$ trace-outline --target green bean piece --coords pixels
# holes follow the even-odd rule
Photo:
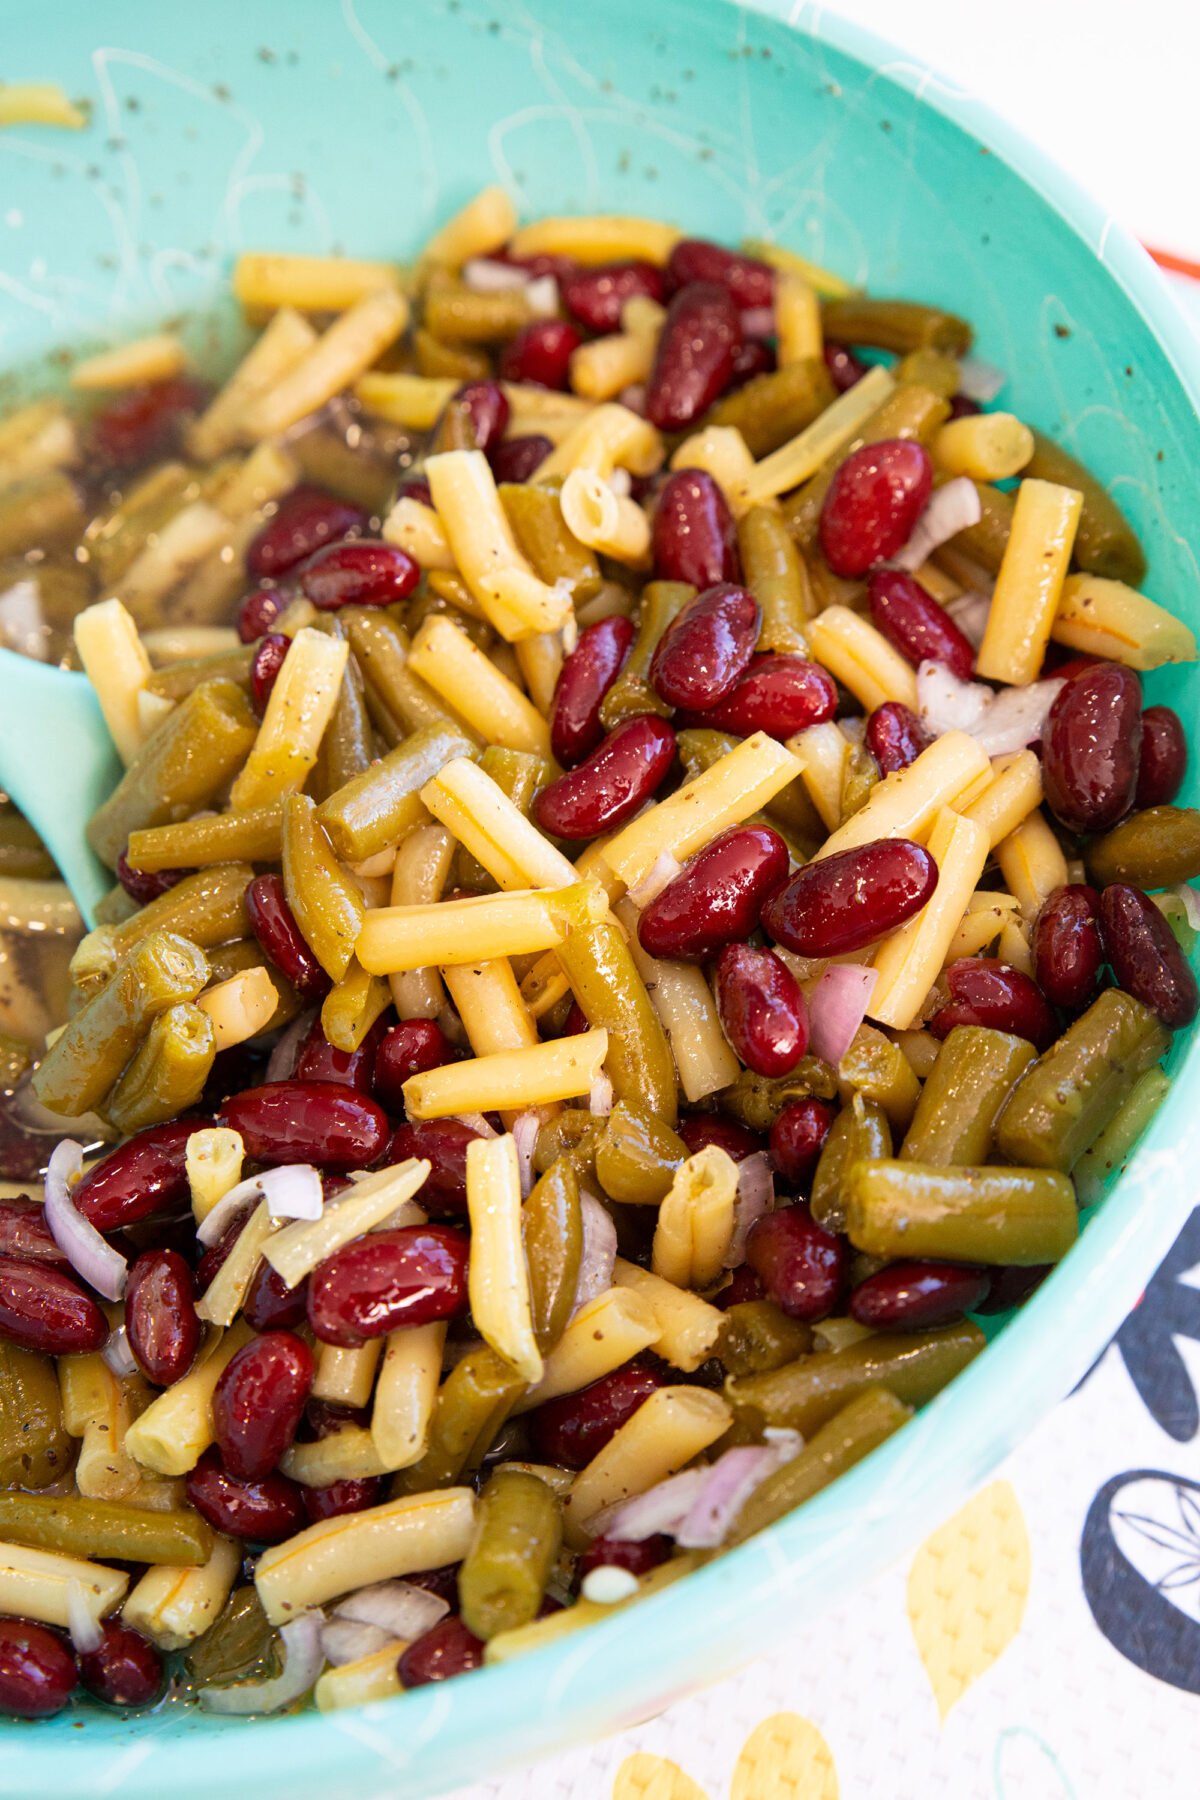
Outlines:
[[[40,837],[29,822],[12,805],[4,805],[0,810],[0,874],[13,877],[35,879],[53,879],[57,873],[56,866]]]
[[[990,1153],[997,1116],[1017,1080],[1034,1059],[1033,1046],[1025,1039],[983,1027],[958,1025],[948,1035],[927,1078],[899,1154],[902,1160],[940,1166],[982,1164]]]
[[[500,746],[489,746],[479,758],[480,766],[525,817],[530,816],[533,801],[538,791],[553,778],[554,769],[547,760],[532,753],[513,750]],[[459,845],[455,855],[450,885],[481,893],[497,891],[498,884],[475,856]]]
[[[874,787],[881,778],[878,763],[863,744],[852,744],[846,760],[839,803],[840,809],[840,823],[844,823],[865,805]]]
[[[31,1083],[40,1102],[52,1111],[73,1117],[96,1108],[104,1099],[154,1019],[177,1004],[195,999],[208,979],[208,964],[200,948],[174,932],[156,931],[130,951],[116,967],[109,981],[74,1014],[35,1072]]]
[[[604,1122],[582,1109],[568,1108],[541,1126],[535,1143],[533,1163],[535,1173],[544,1174],[561,1159],[566,1159],[579,1181],[596,1180],[595,1161],[596,1150],[604,1131]]]
[[[116,1558],[123,1561],[196,1567],[207,1561],[213,1550],[213,1531],[192,1508],[150,1511],[120,1502],[89,1499],[72,1495],[50,1495],[4,1492],[0,1494],[0,1540],[82,1557]]]
[[[728,1308],[715,1353],[731,1375],[740,1377],[774,1370],[810,1352],[814,1336],[810,1327],[787,1316],[774,1302],[765,1299],[738,1303]]]
[[[794,1428],[807,1438],[864,1390],[881,1385],[906,1406],[921,1406],[945,1387],[984,1347],[984,1334],[971,1320],[922,1332],[873,1334],[836,1351],[819,1352],[764,1374],[726,1380],[725,1392],[739,1423],[759,1440],[766,1426]]]
[[[117,505],[91,522],[84,535],[90,559],[100,583],[106,588],[114,587],[152,538],[189,502],[198,498],[201,490],[194,474],[180,461],[170,461],[153,468],[125,488]]]
[[[688,1157],[687,1147],[681,1138],[644,1107],[630,1100],[614,1104],[597,1146],[595,1162],[596,1175],[606,1194],[615,1201],[646,1205],[657,1205],[669,1193],[677,1167]]]
[[[428,454],[438,454],[455,450],[476,450],[478,446],[472,413],[468,404],[456,396],[451,396],[436,423],[429,443]]]
[[[346,627],[352,651],[364,678],[366,704],[374,725],[390,748],[400,744],[405,738],[427,726],[453,727],[477,745],[477,736],[443,704],[432,688],[407,668],[408,639],[402,628],[382,610],[346,607],[341,615]]]
[[[624,936],[610,916],[601,921],[572,928],[556,955],[590,1027],[607,1029],[609,1037],[605,1068],[613,1087],[615,1100],[632,1100],[672,1127],[677,1117],[676,1070],[665,1032],[634,963]]]
[[[881,1106],[894,1133],[903,1133],[911,1123],[920,1098],[920,1083],[900,1048],[875,1027],[863,1024],[838,1066],[839,1095],[845,1106],[856,1092]]]
[[[1094,1141],[1140,1077],[1161,1060],[1170,1043],[1170,1034],[1146,1006],[1121,990],[1106,989],[1020,1079],[999,1115],[995,1135],[997,1149],[1010,1163],[1069,1172]]]
[[[921,346],[905,355],[890,372],[899,384],[923,386],[948,401],[952,400],[959,389],[961,370],[957,357],[927,346]]]
[[[1124,881],[1147,890],[1173,886],[1200,877],[1200,809],[1162,805],[1135,812],[1109,831],[1088,841],[1083,853],[1089,876],[1099,886]]]
[[[840,344],[877,348],[903,355],[924,347],[958,357],[966,355],[972,344],[972,329],[966,321],[944,310],[916,302],[855,294],[841,299],[827,300],[822,303],[822,320],[825,336]]]
[[[786,364],[777,370],[756,376],[712,406],[701,425],[731,427],[739,430],[754,458],[760,458],[780,447],[809,426],[838,396],[822,357],[810,357]]]
[[[31,1066],[33,1059],[33,1049],[22,1040],[6,1032],[0,1032],[0,1091],[10,1092]]]
[[[726,1539],[726,1545],[739,1544],[805,1502],[867,1456],[911,1418],[913,1409],[883,1386],[867,1386],[820,1427],[798,1455],[768,1476],[744,1503]]]
[[[287,1024],[304,1009],[305,1002],[298,992],[265,955],[255,939],[240,939],[207,952],[210,969],[210,986],[253,968],[264,968],[277,996],[277,1006],[264,1030],[275,1031]]]
[[[52,471],[9,486],[0,497],[0,557],[17,556],[60,539],[77,537],[85,523],[83,504],[73,479],[61,471]]]
[[[430,289],[425,296],[424,324],[435,337],[457,343],[484,344],[500,343],[514,336],[533,316],[521,289],[482,293],[458,286],[444,290]]]
[[[395,1475],[392,1492],[395,1497],[453,1485],[462,1476],[478,1468],[528,1384],[488,1345],[480,1345],[463,1356],[443,1381],[435,1403],[426,1453],[419,1463]]]
[[[815,615],[816,607],[808,572],[779,510],[758,505],[745,513],[738,523],[737,532],[744,582],[759,603],[762,620],[757,646],[762,653],[807,654],[806,623]]]
[[[578,604],[594,595],[601,585],[601,569],[596,555],[576,538],[564,521],[558,492],[547,486],[503,483],[498,491],[505,514],[520,548],[540,579],[553,586],[562,579],[570,584],[572,603]]]
[[[501,1467],[493,1474],[480,1494],[474,1539],[459,1571],[460,1612],[467,1628],[484,1642],[504,1631],[528,1624],[538,1614],[562,1541],[561,1502],[545,1481],[530,1472]]]
[[[145,873],[180,868],[205,868],[217,864],[240,862],[253,863],[278,862],[282,850],[282,802],[276,801],[262,807],[183,820],[132,832],[126,854],[131,868]]]
[[[491,373],[491,364],[486,353],[461,344],[443,342],[424,326],[418,326],[413,333],[413,347],[418,374],[431,378],[453,378],[461,382],[487,379]]]
[[[1171,1081],[1161,1068],[1154,1067],[1140,1077],[1099,1135],[1075,1166],[1073,1177],[1079,1202],[1085,1207],[1093,1204],[1101,1198],[1109,1179],[1126,1161],[1169,1091]]]
[[[439,722],[414,731],[380,760],[353,777],[322,803],[316,815],[340,858],[356,864],[397,843],[401,837],[427,817],[419,796],[420,790],[453,758],[476,755],[475,744],[453,725]]]
[[[346,974],[366,911],[361,891],[341,866],[310,798],[299,793],[285,798],[282,851],[282,871],[286,897],[300,931],[327,974],[337,983]]]
[[[926,443],[950,414],[950,403],[932,390],[916,383],[905,383],[895,389],[844,448],[828,460],[819,472],[794,495],[783,502],[783,515],[804,552],[814,545],[826,494],[837,468],[862,445],[897,438],[914,438]]]
[[[147,692],[175,701],[183,700],[199,686],[214,679],[230,680],[248,690],[254,645],[239,645],[234,648],[219,651],[202,657],[182,659],[152,672],[146,683]]]
[[[837,1087],[835,1072],[831,1065],[812,1055],[806,1055],[786,1076],[771,1078],[744,1069],[732,1084],[721,1093],[721,1109],[739,1122],[758,1132],[767,1132],[784,1107],[792,1100],[814,1097],[830,1100],[836,1097]]]
[[[385,977],[369,975],[353,956],[346,972],[324,999],[320,1013],[322,1032],[335,1049],[348,1053],[359,1049],[373,1026],[391,1003],[391,992]]]
[[[888,1159],[854,1162],[842,1184],[847,1232],[853,1244],[869,1254],[893,1258],[911,1257],[994,1265],[1037,1266],[1058,1261],[1078,1238],[1078,1217],[1074,1189],[1068,1176],[1049,1169],[958,1165],[947,1166]]]
[[[801,778],[797,778],[777,793],[762,811],[766,822],[794,839],[804,851],[807,861],[828,834],[815,809]],[[743,741],[732,734],[706,728],[684,730],[677,734],[677,750],[688,777],[702,773]]]
[[[53,1359],[0,1339],[0,1483],[7,1487],[42,1489],[63,1478],[74,1460],[74,1446],[63,1425],[59,1382]]]
[[[366,706],[365,687],[360,670],[353,656],[349,656],[341,680],[333,713],[321,740],[316,764],[305,789],[322,802],[369,767],[376,755],[373,730]],[[333,637],[343,640],[347,637],[336,613],[322,613],[316,622],[316,628]]]
[[[189,1676],[198,1686],[225,1685],[235,1682],[266,1678],[278,1672],[281,1659],[278,1653],[278,1634],[268,1622],[255,1586],[251,1583],[234,1589],[214,1624],[188,1649],[184,1657],[184,1667]]]
[[[111,931],[112,955],[121,957],[156,930],[176,930],[204,949],[250,935],[250,924],[244,896],[254,873],[248,861],[233,861],[199,868],[195,875],[188,876]]]
[[[665,718],[672,711],[650,686],[648,676],[654,653],[664,633],[685,604],[695,595],[696,590],[688,584],[664,581],[654,581],[647,584],[642,593],[637,633],[621,673],[605,696],[600,709],[600,718],[605,730],[610,731],[629,717],[646,712]]]
[[[1013,495],[986,483],[974,482],[980,503],[981,515],[977,523],[955,534],[949,542],[950,547],[960,550],[990,573],[997,572],[1003,559],[1010,534],[1015,503]]]
[[[181,820],[214,803],[243,764],[257,736],[257,722],[244,692],[229,680],[204,682],[174,708],[141,747],[112,794],[94,815],[87,829],[88,842],[108,867],[114,868],[133,831]]]
[[[168,1119],[196,1105],[203,1092],[217,1052],[211,1018],[192,1002],[176,1004],[154,1019],[142,1043],[110,1093],[104,1108],[109,1121],[125,1136]]]
[[[1034,453],[1022,475],[1052,482],[1081,492],[1083,502],[1073,549],[1074,563],[1090,574],[1138,586],[1146,575],[1146,558],[1136,535],[1107,489],[1088,469],[1060,446],[1034,430]]]
[[[529,1279],[534,1334],[540,1351],[547,1354],[558,1342],[572,1313],[583,1246],[582,1214],[577,1174],[568,1157],[560,1157],[542,1174],[522,1208],[522,1229]]]
[[[844,1230],[846,1217],[845,1194],[850,1172],[859,1161],[886,1158],[892,1155],[892,1133],[886,1113],[878,1102],[855,1092],[849,1105],[843,1107],[826,1137],[813,1178],[810,1205],[814,1218],[828,1230]]]
[[[289,449],[299,464],[305,480],[319,485],[360,507],[370,514],[384,515],[389,509],[394,493],[396,469],[394,458],[383,449],[376,449],[370,442],[352,447],[337,429],[309,428],[289,441]]]
[[[98,925],[116,926],[124,923],[133,917],[139,910],[138,902],[118,884],[109,889],[93,909],[93,915]]]

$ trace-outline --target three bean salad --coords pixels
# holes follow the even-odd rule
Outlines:
[[[1187,958],[1200,918],[1200,812],[1175,805],[1187,756],[1178,714],[1143,699],[1143,674],[1197,656],[1191,632],[1145,593],[1144,553],[1106,490],[1064,450],[995,404],[1004,376],[971,356],[970,324],[930,303],[869,296],[768,242],[732,250],[652,220],[606,216],[519,223],[505,194],[488,188],[434,236],[416,266],[250,253],[233,272],[250,345],[222,386],[200,379],[171,331],[74,363],[68,397],[35,400],[0,420],[0,638],[89,676],[124,770],[88,833],[114,884],[86,933],[36,834],[6,801],[0,813],[5,972],[0,1002],[0,1712],[39,1718],[84,1694],[130,1709],[175,1697],[227,1715],[345,1707],[523,1655],[657,1591],[800,1505],[894,1433],[984,1348],[979,1316],[1017,1306],[1062,1256],[1167,1090],[1161,1059],[1199,1004]]]

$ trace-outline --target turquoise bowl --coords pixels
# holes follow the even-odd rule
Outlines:
[[[0,360],[17,390],[55,376],[54,348],[106,344],[167,315],[231,343],[234,324],[220,297],[241,247],[403,257],[485,180],[507,184],[525,215],[603,210],[661,215],[722,240],[766,234],[874,289],[941,301],[975,321],[981,355],[1010,372],[1006,403],[1068,444],[1108,482],[1151,549],[1150,592],[1200,627],[1200,520],[1194,500],[1200,367],[1188,330],[1144,254],[1111,220],[974,100],[913,60],[812,7],[631,0],[450,0],[148,7],[136,0],[31,8],[0,0],[13,43],[5,77],[54,80],[93,103],[87,134],[25,129],[0,133]],[[1192,1204],[1187,1170],[1200,1158],[1200,1053],[1194,1040],[1175,1051],[1175,1087],[1146,1138],[1066,1261],[966,1373],[887,1446],[792,1518],[644,1606],[537,1657],[350,1713],[237,1723],[178,1707],[140,1721],[84,1712],[0,1732],[0,1794],[185,1800],[225,1792],[291,1800],[431,1795],[640,1720],[751,1658],[776,1636],[892,1561],[950,1512],[1083,1373],[1131,1306]],[[1147,690],[1198,716],[1193,670],[1151,676]]]

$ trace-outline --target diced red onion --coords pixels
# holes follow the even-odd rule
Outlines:
[[[282,1626],[279,1633],[284,1653],[284,1667],[280,1675],[270,1680],[224,1687],[205,1687],[198,1692],[199,1703],[203,1709],[223,1714],[238,1716],[275,1712],[301,1698],[310,1691],[321,1671],[325,1660],[321,1645],[322,1618],[318,1612],[309,1612]]]
[[[481,257],[468,260],[463,266],[462,273],[464,284],[473,291],[481,293],[492,293],[520,290],[530,285],[527,272],[519,266],[488,258]]]
[[[639,910],[643,909],[679,875],[682,866],[668,851],[659,853],[645,875],[629,889],[628,898]]]
[[[981,504],[975,484],[966,477],[957,477],[935,489],[919,518],[908,541],[890,562],[892,566],[911,572],[918,570],[938,547],[961,531],[977,523],[981,516]]]
[[[372,1584],[349,1595],[334,1607],[335,1618],[376,1628],[387,1634],[388,1638],[409,1641],[420,1636],[441,1620],[450,1610],[447,1600],[403,1580],[394,1580]]]
[[[674,1535],[686,1518],[708,1479],[709,1468],[696,1468],[667,1478],[642,1494],[602,1510],[588,1522],[588,1530],[594,1535],[601,1535],[621,1541],[641,1542],[660,1533]]]
[[[642,382],[627,385],[618,395],[618,403],[639,416],[644,416],[644,412],[646,397],[646,384]]]
[[[316,1016],[317,1009],[311,1008],[305,1010],[281,1032],[270,1054],[264,1078],[267,1083],[290,1079],[294,1073],[301,1047]]]
[[[610,1078],[602,1072],[592,1084],[589,1093],[588,1101],[589,1111],[593,1116],[606,1117],[611,1113],[614,1102],[614,1089]]]
[[[769,1155],[765,1152],[757,1152],[743,1159],[738,1165],[737,1193],[734,1210],[734,1230],[723,1264],[725,1268],[737,1268],[745,1259],[746,1240],[753,1224],[772,1209],[774,1198],[774,1182]]]
[[[520,1174],[522,1198],[528,1198],[534,1184],[533,1156],[542,1121],[540,1111],[530,1108],[517,1115],[512,1124],[512,1135],[516,1149]]]
[[[972,736],[989,757],[1012,753],[1041,740],[1049,711],[1064,683],[1054,679],[995,692],[983,683],[962,681],[943,664],[928,661],[921,663],[917,676],[918,711],[923,724],[936,735],[958,729]]]
[[[830,964],[821,976],[809,998],[810,1049],[816,1056],[836,1065],[845,1054],[864,1019],[878,978],[876,970],[859,964]]]
[[[743,309],[740,314],[740,320],[743,338],[767,338],[773,336],[776,330],[775,310],[771,305]]]
[[[320,1220],[323,1210],[323,1189],[320,1175],[316,1168],[307,1164],[281,1165],[258,1177],[258,1184],[267,1203],[270,1216],[275,1219],[283,1218],[310,1221]]]
[[[390,1643],[395,1643],[397,1657],[400,1653],[401,1641],[385,1630],[373,1625],[336,1617],[321,1627],[320,1638],[321,1648],[325,1659],[331,1666],[338,1667],[361,1660],[382,1650]]]
[[[130,1348],[125,1326],[120,1324],[112,1330],[101,1353],[103,1361],[118,1380],[134,1373],[138,1366]]]
[[[1183,906],[1187,922],[1193,930],[1200,932],[1200,891],[1188,883],[1180,883],[1170,891],[1177,895]]]
[[[124,1293],[128,1270],[127,1262],[77,1209],[71,1197],[71,1185],[82,1173],[83,1149],[74,1139],[63,1139],[49,1158],[44,1185],[46,1222],[60,1250],[83,1280],[106,1299],[117,1301]]]
[[[616,1227],[606,1207],[590,1192],[580,1189],[582,1221],[582,1248],[572,1313],[572,1317],[586,1304],[612,1286],[617,1250]]]
[[[676,1542],[686,1548],[715,1548],[723,1542],[731,1524],[747,1498],[778,1465],[777,1453],[768,1445],[754,1445],[734,1448],[726,1452],[708,1469],[686,1517],[675,1531]]]
[[[103,1628],[88,1606],[83,1583],[77,1579],[69,1579],[66,1586],[66,1601],[67,1625],[73,1647],[78,1655],[87,1655],[98,1649],[103,1641]]]
[[[981,646],[989,617],[991,602],[991,595],[969,590],[948,602],[945,610],[976,650]]]
[[[977,356],[968,356],[961,362],[959,370],[959,392],[980,404],[986,404],[993,400],[1007,383],[1008,378],[1005,371]]]

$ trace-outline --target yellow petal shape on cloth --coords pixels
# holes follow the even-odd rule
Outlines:
[[[833,1755],[822,1733],[808,1720],[795,1713],[780,1712],[762,1721],[748,1737],[739,1755],[732,1777],[730,1800],[838,1800],[839,1786]]]
[[[704,1790],[672,1760],[647,1752],[638,1752],[627,1757],[619,1767],[613,1783],[612,1800],[708,1800]]]
[[[914,1557],[908,1576],[907,1600],[910,1625],[943,1721],[967,1689],[992,1666],[1020,1630],[1030,1582],[1030,1550],[1024,1517],[1016,1493],[1008,1481],[997,1481],[982,1490],[926,1540]]]

